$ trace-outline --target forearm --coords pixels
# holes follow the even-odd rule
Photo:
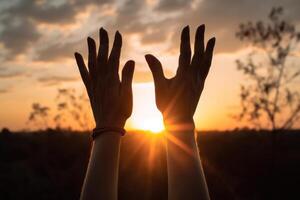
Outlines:
[[[97,199],[116,200],[117,198],[118,175],[119,157],[119,153],[121,137],[119,133],[108,132],[101,135],[97,137],[93,143],[90,159],[81,195],[81,200],[90,200]]]
[[[167,131],[167,151],[168,173],[168,182],[169,198],[170,200],[181,199],[190,199],[209,200],[209,195],[204,174],[202,167],[197,145],[194,135],[194,130],[190,130],[186,131]]]

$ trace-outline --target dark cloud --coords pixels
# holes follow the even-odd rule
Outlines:
[[[43,22],[53,24],[61,24],[74,22],[75,19],[78,13],[84,11],[87,7],[91,5],[99,7],[103,6],[110,3],[115,2],[112,0],[67,0],[60,3],[55,4],[54,1],[49,1],[27,0],[22,0],[15,4],[14,4],[2,12],[13,16],[17,16],[24,19],[30,18],[35,21],[39,22]]]
[[[192,4],[193,0],[160,0],[157,5],[156,4],[155,10],[162,12],[177,11],[184,9],[189,9],[191,6],[191,2]]]
[[[112,31],[120,30],[123,36],[127,34],[140,33],[146,28],[146,24],[141,21],[141,16],[145,7],[145,1],[139,0],[125,0],[122,4],[116,7],[116,16],[112,18],[110,22],[104,26],[109,33],[111,40],[113,37]],[[67,43],[61,43],[61,42],[53,44],[46,48],[37,51],[37,55],[36,59],[46,61],[60,60],[68,57],[68,58],[72,57],[75,51],[78,51],[84,54],[87,54],[83,50],[86,45],[86,38],[81,38],[79,40]],[[89,34],[98,42],[98,26],[95,31]],[[131,45],[126,42],[128,41],[123,41],[123,51]],[[90,0],[89,3],[94,3],[94,1]],[[146,40],[150,40],[150,37],[144,39]],[[107,3],[111,2],[107,0]],[[127,54],[124,51],[123,54]],[[84,1],[80,2],[83,4]],[[77,1],[77,6],[79,3]]]
[[[170,0],[160,0],[152,7],[147,4],[145,0],[126,0],[122,1],[104,0],[77,0],[55,1],[45,1],[23,0],[5,7],[0,12],[0,41],[9,52],[11,58],[21,53],[26,53],[29,48],[33,48],[36,53],[35,58],[38,60],[49,61],[58,60],[72,56],[75,50],[82,50],[85,43],[81,38],[76,41],[55,41],[51,44],[45,45],[45,48],[37,50],[34,46],[38,40],[43,39],[43,34],[38,31],[37,26],[41,23],[56,24],[60,25],[71,24],[75,21],[77,15],[91,5],[100,9],[107,5],[112,5],[115,9],[115,15],[110,17],[104,25],[109,30],[120,30],[124,35],[139,34],[141,39],[139,42],[143,44],[154,44],[169,41],[170,50],[178,49],[181,28],[188,24],[191,26],[191,34],[199,24],[206,23],[206,28],[207,36],[217,36],[217,45],[216,52],[230,52],[238,50],[242,46],[235,37],[235,33],[240,23],[251,20],[265,19],[272,7],[282,5],[286,10],[285,14],[287,18],[299,23],[300,19],[300,5],[297,0],[287,0],[283,2],[279,0],[266,0],[263,2],[256,0],[248,0],[242,2],[238,0]],[[52,2],[60,2],[55,4]]]
[[[35,58],[36,60],[47,61],[57,61],[62,60],[66,58],[70,58],[73,57],[75,51],[79,51],[82,50],[84,45],[86,45],[86,42],[83,40],[79,40],[81,41],[77,41],[64,44],[58,43],[52,45],[46,48],[37,51],[37,57]]]
[[[106,5],[114,2],[109,0],[89,0],[85,1],[81,0],[68,0],[57,5],[50,1],[23,0],[15,2],[1,10],[0,17],[0,27],[4,30],[0,32],[0,41],[9,52],[8,58],[13,58],[21,53],[25,53],[31,47],[41,38],[42,34],[38,31],[37,27],[40,23],[57,24],[61,25],[65,24],[69,24],[73,23],[77,15],[91,5],[99,7]]]
[[[122,31],[124,33],[138,33],[144,28],[144,24],[140,21],[142,20],[143,9],[145,5],[145,1],[141,0],[125,0],[122,4],[118,6],[116,11],[117,15],[112,24],[108,25],[108,28],[110,28]]]
[[[72,82],[77,81],[80,79],[76,76],[77,77],[59,76],[47,76],[43,77],[37,78],[39,79],[37,80],[45,86],[49,86],[58,85],[65,82]]]
[[[29,20],[17,20],[5,18],[7,19],[3,20],[2,21],[2,26],[4,26],[3,30],[0,34],[0,41],[9,52],[8,57],[12,58],[21,53],[25,53],[28,47],[40,38],[40,33],[38,33],[37,29],[34,23]]]
[[[76,15],[76,7],[73,6],[72,3],[67,2],[62,4],[63,5],[51,5],[49,2],[45,1],[23,0],[18,3],[7,9],[5,12],[11,14],[15,13],[18,17],[27,19],[29,17],[34,20],[36,21],[50,23],[67,23],[72,21]]]
[[[216,53],[221,53],[232,52],[242,48],[241,44],[235,37],[235,32],[237,31],[239,24],[247,21],[266,20],[271,8],[275,6],[283,6],[285,10],[284,15],[285,18],[293,20],[295,23],[299,24],[300,20],[300,12],[299,14],[300,5],[297,0],[288,0],[283,2],[279,0],[267,0],[263,2],[256,0],[253,1],[249,0],[242,2],[238,0],[229,0],[225,1],[221,0],[204,0],[199,2],[192,8],[187,8],[184,10],[177,16],[175,25],[170,25],[170,29],[174,30],[171,41],[178,41],[180,37],[180,29],[189,24],[194,32],[195,28],[203,23],[206,23],[206,36],[213,36],[217,37]],[[173,42],[169,45],[171,50],[178,49],[178,42]]]

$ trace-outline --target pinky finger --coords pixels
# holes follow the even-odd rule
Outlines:
[[[90,84],[90,80],[89,73],[85,65],[82,55],[76,52],[74,55],[77,63],[82,80],[87,90],[89,97],[90,95],[90,91],[91,87]]]

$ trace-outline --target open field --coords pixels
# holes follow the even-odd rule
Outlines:
[[[200,153],[206,175],[211,198],[224,200],[229,199],[299,199],[300,167],[300,130],[282,132],[276,146],[276,154],[272,153],[275,149],[271,142],[271,132],[240,131],[224,132],[209,132],[199,133],[198,138]],[[0,199],[78,199],[86,167],[91,146],[91,141],[88,134],[62,132],[50,130],[38,133],[14,133],[4,132],[0,133]],[[165,146],[163,135],[156,135],[148,133],[128,133],[122,140],[120,164],[119,185],[119,199],[167,199],[167,180]]]

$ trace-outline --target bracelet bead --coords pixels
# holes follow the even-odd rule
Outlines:
[[[101,128],[97,128],[93,129],[92,135],[91,135],[93,140],[94,140],[100,135],[106,132],[115,132],[120,133],[121,136],[124,136],[126,132],[125,129],[116,127],[99,127]]]

